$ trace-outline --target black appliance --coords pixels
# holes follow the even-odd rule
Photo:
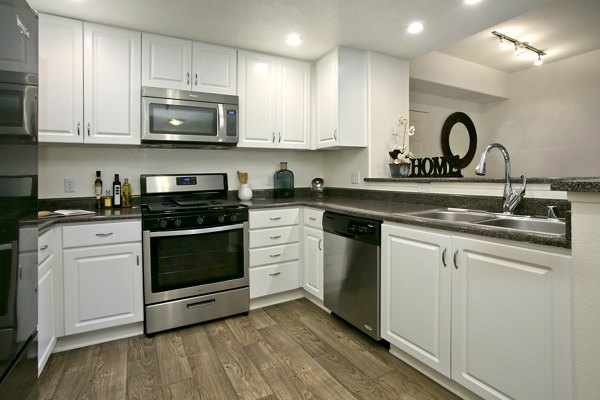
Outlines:
[[[145,334],[150,335],[157,332],[249,311],[248,208],[237,200],[228,200],[227,174],[223,173],[205,174],[141,175],[141,192],[144,268]]]
[[[5,399],[37,399],[37,193],[37,42],[37,17],[24,0],[0,0],[0,398]]]

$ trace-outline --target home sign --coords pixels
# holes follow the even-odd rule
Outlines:
[[[450,157],[446,156],[435,157],[417,158],[411,159],[411,172],[409,176],[418,178],[423,177],[463,177],[460,169],[455,167],[454,163],[459,160],[460,156],[458,154]]]

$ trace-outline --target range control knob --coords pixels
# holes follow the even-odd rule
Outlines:
[[[239,214],[235,213],[233,213],[230,217],[231,222],[237,222],[239,219]]]
[[[224,215],[220,215],[217,217],[217,221],[220,223],[224,223],[226,218],[226,216]]]
[[[176,227],[180,227],[182,223],[181,219],[177,218],[174,221],[174,226]]]
[[[202,216],[198,216],[200,217],[197,217],[196,223],[199,225],[205,224],[204,223],[204,217]]]
[[[168,220],[166,219],[160,219],[159,222],[160,227],[162,228],[166,228],[168,224]]]

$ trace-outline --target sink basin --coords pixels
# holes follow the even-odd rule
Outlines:
[[[527,217],[498,216],[497,218],[476,222],[477,224],[526,231],[530,231],[543,233],[560,235],[566,232],[565,222],[560,220],[544,219],[531,218]]]
[[[409,214],[412,216],[454,222],[476,222],[493,218],[493,214],[482,211],[478,211],[465,209],[447,208],[438,209],[415,212]]]

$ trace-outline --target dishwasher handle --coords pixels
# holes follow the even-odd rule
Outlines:
[[[335,230],[332,232],[336,235],[352,239],[357,239],[357,236],[352,234],[347,233],[338,231],[339,230]]]

